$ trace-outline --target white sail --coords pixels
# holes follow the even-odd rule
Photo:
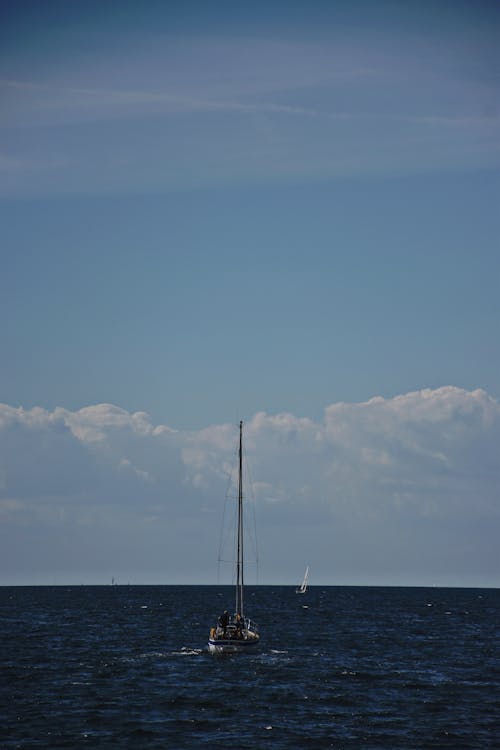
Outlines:
[[[307,566],[305,572],[303,580],[301,584],[297,587],[296,592],[297,593],[301,594],[305,594],[307,590],[309,571],[309,566]]]

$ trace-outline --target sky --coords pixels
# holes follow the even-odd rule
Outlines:
[[[215,583],[224,492],[242,418],[259,536],[259,583],[298,583],[309,563],[312,585],[500,585],[500,232],[499,129],[500,7],[497,2],[293,2],[57,2],[5,1],[0,12],[0,584],[61,583]]]

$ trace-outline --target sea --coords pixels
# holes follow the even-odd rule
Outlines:
[[[214,749],[351,749],[500,748],[500,589],[345,587],[310,586],[305,595],[297,595],[293,586],[259,586],[246,589],[245,613],[260,624],[261,647],[255,654],[215,655],[207,652],[208,632],[222,610],[234,608],[233,589],[223,586],[82,586],[0,587],[0,748],[159,748],[171,750]]]

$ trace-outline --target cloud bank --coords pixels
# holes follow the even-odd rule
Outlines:
[[[347,583],[500,583],[497,541],[500,524],[500,404],[483,390],[469,391],[449,386],[433,390],[423,390],[387,399],[376,397],[364,403],[335,403],[326,408],[322,422],[289,414],[257,413],[245,423],[245,443],[258,521],[264,582],[292,582],[306,560],[316,569],[318,583]],[[214,425],[188,433],[155,423],[145,412],[132,413],[105,403],[73,412],[59,407],[52,411],[0,405],[0,510],[3,583],[74,580],[75,576],[105,582],[113,575],[156,582],[215,582],[216,546],[228,473],[236,443],[236,425]]]

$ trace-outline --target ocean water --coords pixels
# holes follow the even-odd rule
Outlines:
[[[246,613],[260,624],[262,641],[259,653],[227,656],[211,655],[206,650],[208,631],[218,614],[234,601],[229,587],[161,586],[0,587],[0,748],[186,748],[319,749],[402,748],[500,748],[500,590],[417,588],[309,587],[306,596],[296,595],[293,587],[256,587],[247,589]]]

